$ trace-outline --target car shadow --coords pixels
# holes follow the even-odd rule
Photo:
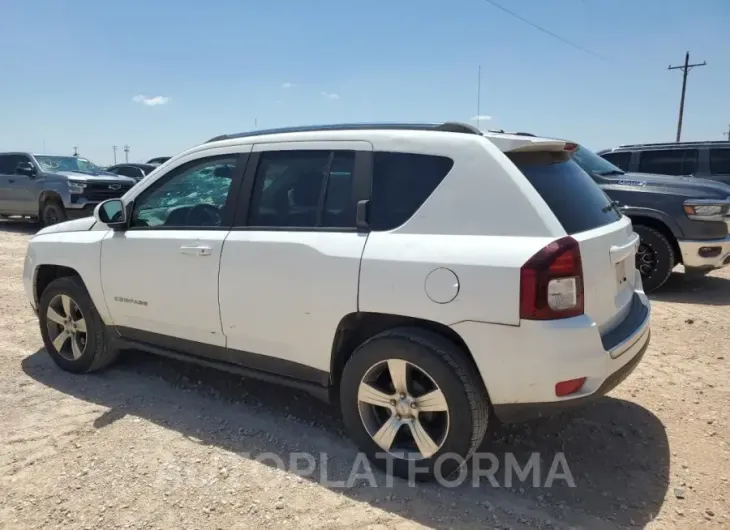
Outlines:
[[[8,220],[2,219],[4,220],[0,220],[0,232],[13,233],[18,233],[32,235],[38,232],[41,228],[39,224],[23,220],[8,219]]]
[[[127,352],[115,366],[99,374],[80,376],[58,370],[43,349],[22,360],[23,372],[38,382],[73,397],[108,408],[93,424],[99,430],[126,416],[136,416],[178,432],[202,444],[213,445],[247,458],[274,453],[286,465],[293,453],[306,452],[315,455],[317,472],[305,477],[360,502],[364,502],[432,528],[488,528],[495,513],[506,511],[522,522],[538,521],[559,527],[570,525],[595,528],[623,526],[645,526],[660,510],[669,482],[669,445],[665,430],[658,417],[635,403],[606,397],[578,412],[497,428],[479,450],[479,462],[487,462],[475,472],[474,459],[463,482],[452,487],[434,483],[421,483],[416,486],[375,473],[375,486],[364,479],[348,483],[353,467],[360,470],[357,451],[347,437],[334,408],[297,391],[271,392],[271,385],[216,371],[135,352]],[[532,458],[539,472],[519,475],[513,471],[526,470]],[[484,475],[485,469],[495,471],[490,478]],[[483,452],[494,455],[485,461]],[[277,463],[267,459],[264,463],[273,466]]]
[[[656,301],[691,304],[717,305],[719,306],[730,305],[730,279],[711,274],[706,276],[691,276],[675,271],[664,285],[658,290],[650,295],[651,299]]]

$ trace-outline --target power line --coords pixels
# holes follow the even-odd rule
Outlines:
[[[689,51],[687,51],[685,57],[684,65],[678,66],[669,66],[667,70],[674,70],[679,69],[683,70],[683,78],[679,112],[677,131],[676,138],[676,142],[680,142],[683,119],[684,107],[686,90],[687,78],[688,73],[691,68],[701,66],[705,66],[707,63],[703,61],[703,63],[689,64]]]
[[[528,25],[544,33],[549,35],[558,40],[576,49],[593,56],[605,61],[608,61],[609,59],[580,45],[566,39],[545,28],[530,21],[510,10],[491,0],[485,0],[486,2]]]

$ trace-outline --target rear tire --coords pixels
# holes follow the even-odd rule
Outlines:
[[[649,293],[658,289],[668,280],[674,267],[677,263],[674,248],[668,237],[656,229],[641,225],[634,225],[634,231],[640,236],[640,246],[636,256],[636,268],[640,271],[645,292]]]
[[[372,337],[357,348],[345,366],[340,383],[340,397],[343,420],[351,437],[374,465],[401,478],[420,481],[450,476],[460,469],[480,445],[487,429],[489,411],[488,400],[481,378],[464,351],[443,336],[418,328],[397,328]],[[402,394],[396,381],[399,373],[403,374],[401,379],[407,391]],[[429,400],[421,399],[428,394]]]
[[[50,200],[43,203],[40,212],[40,219],[43,226],[51,226],[67,220],[68,218],[65,209],[62,204],[55,200]]]
[[[47,352],[55,363],[65,371],[76,373],[87,373],[103,369],[114,361],[118,355],[118,351],[110,346],[106,328],[87,291],[80,278],[76,276],[58,278],[51,282],[42,294],[39,301],[39,321],[42,338]],[[65,332],[69,337],[64,337]]]

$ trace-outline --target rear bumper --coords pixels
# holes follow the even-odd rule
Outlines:
[[[609,392],[624,380],[638,365],[650,343],[650,306],[646,294],[636,290],[630,311],[625,320],[613,332],[601,337],[593,321],[586,315],[567,319],[547,322],[523,321],[520,326],[498,326],[476,323],[463,323],[452,326],[464,340],[472,353],[484,382],[496,415],[501,421],[510,422],[538,417],[568,408],[583,405]],[[560,382],[585,377],[585,382],[579,392],[563,397],[555,396],[555,385]]]
[[[701,270],[708,271],[730,265],[730,235],[724,239],[697,241],[692,240],[688,241],[679,241],[678,243],[682,256],[683,263],[686,269]]]

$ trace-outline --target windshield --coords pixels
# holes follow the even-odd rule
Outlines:
[[[61,172],[65,171],[89,174],[99,174],[105,171],[86,159],[72,156],[49,156],[43,155],[41,156],[34,156],[38,163],[44,171],[53,172]]]
[[[604,175],[619,174],[625,174],[622,170],[616,166],[584,147],[578,146],[572,158],[584,171],[590,174]]]

